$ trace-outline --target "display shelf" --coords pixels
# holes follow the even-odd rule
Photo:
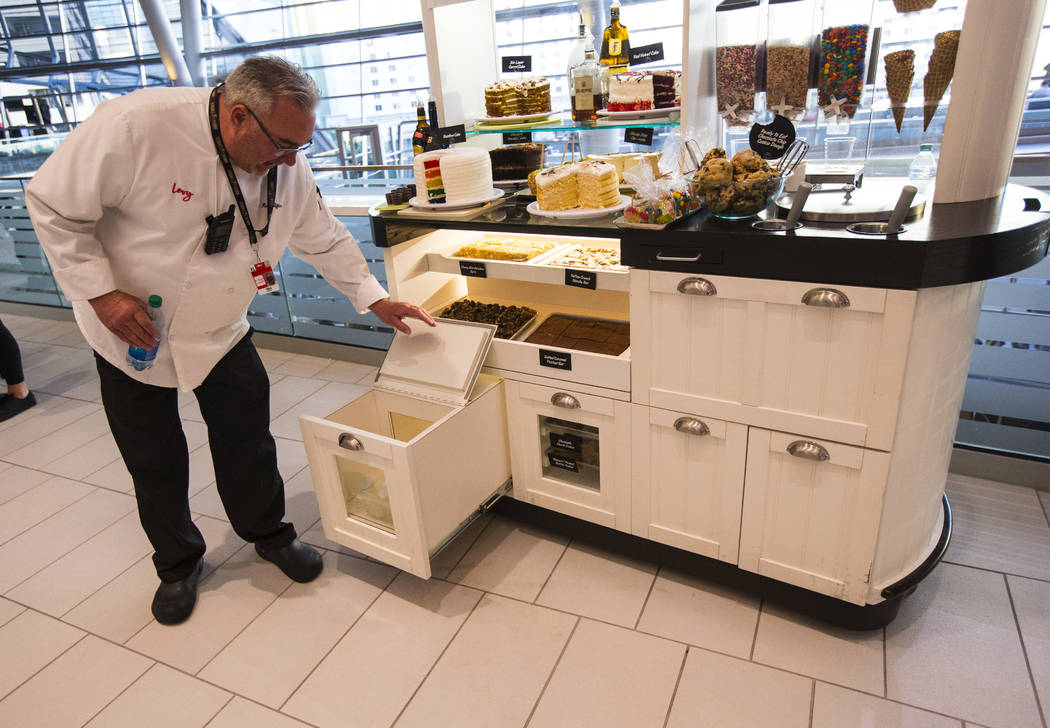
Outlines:
[[[467,135],[478,134],[495,134],[518,131],[535,133],[542,132],[573,131],[586,131],[604,129],[650,128],[663,127],[676,127],[681,124],[678,118],[662,118],[642,119],[587,122],[575,122],[570,119],[558,119],[551,122],[536,122],[524,124],[493,125],[486,123],[478,127],[471,128],[466,131]]]
[[[560,243],[553,249],[531,261],[517,262],[456,257],[450,254],[457,248],[451,248],[449,253],[429,252],[426,257],[429,271],[453,274],[462,274],[461,262],[474,265],[483,263],[486,277],[558,285],[566,284],[566,270],[594,273],[596,289],[623,291],[629,290],[629,272],[627,268],[620,270],[610,270],[572,266],[551,265],[550,261],[579,247],[593,247],[585,243],[574,242],[570,243]],[[612,247],[610,241],[602,241],[602,245]]]

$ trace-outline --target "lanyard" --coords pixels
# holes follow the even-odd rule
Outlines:
[[[258,236],[266,237],[268,230],[273,209],[278,206],[275,204],[277,173],[277,166],[272,167],[267,174],[267,200],[266,204],[267,216],[266,225],[260,230],[256,231],[253,226],[231,160],[221,137],[218,113],[218,97],[221,85],[213,89],[209,101],[209,119],[212,137],[218,156],[221,162],[229,184],[248,233],[250,243],[258,260]]]

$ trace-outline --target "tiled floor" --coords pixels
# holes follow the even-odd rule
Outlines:
[[[138,525],[130,481],[104,423],[91,356],[72,323],[3,315],[21,345],[29,382],[41,405],[0,427],[0,726],[287,728],[298,726],[556,727],[881,728],[1047,728],[1050,692],[1050,493],[956,476],[948,484],[957,526],[948,556],[886,629],[858,633],[835,629],[726,588],[493,515],[475,524],[437,558],[434,578],[425,582],[341,548],[324,539],[296,420],[301,413],[324,415],[368,389],[373,368],[273,351],[262,352],[272,380],[272,414],[290,516],[306,539],[322,548],[327,568],[308,586],[291,582],[232,534],[216,494],[203,424],[192,395],[182,405],[191,458],[192,507],[209,546],[199,602],[191,621],[172,629],[153,622],[148,606],[156,585],[149,546]]]

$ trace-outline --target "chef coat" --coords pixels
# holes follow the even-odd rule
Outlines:
[[[235,201],[212,140],[208,115],[209,88],[147,88],[104,102],[60,144],[26,187],[26,202],[37,236],[88,344],[105,359],[135,379],[153,385],[191,390],[201,384],[214,366],[248,331],[247,310],[257,291],[249,270],[257,260],[238,210],[226,252],[208,255],[204,251],[207,216],[225,212]],[[354,239],[323,202],[306,159],[300,156],[295,167],[278,166],[276,200],[267,235],[258,237],[258,257],[275,266],[286,247],[319,270],[327,281],[346,294],[359,314],[388,294],[370,272]],[[117,289],[146,300],[153,293],[162,296],[161,342],[153,368],[137,372],[126,365],[127,345],[101,323],[87,300]],[[254,227],[259,231],[266,223],[266,178],[235,168]]]

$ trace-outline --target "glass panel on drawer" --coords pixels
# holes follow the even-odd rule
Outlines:
[[[348,518],[363,522],[391,533],[395,533],[387,486],[386,475],[383,470],[337,456],[336,460],[340,484]]]
[[[542,454],[542,472],[544,477],[596,491],[600,490],[599,429],[595,427],[545,416],[539,416],[539,423]]]

